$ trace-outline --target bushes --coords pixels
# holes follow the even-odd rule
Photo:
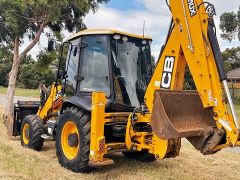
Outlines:
[[[39,84],[46,84],[47,86],[51,84],[54,80],[54,76],[52,70],[49,69],[51,68],[47,68],[43,70],[38,69],[35,62],[30,64],[25,64],[21,67],[20,72],[19,79],[18,83],[19,81],[22,87],[23,86],[25,88],[35,89],[39,87]]]
[[[11,64],[5,63],[0,63],[0,78],[1,76],[0,81],[0,86],[2,86],[7,87],[8,83],[8,75],[11,69]]]
[[[32,59],[31,56],[27,56],[24,61],[20,64],[19,71],[17,79],[17,87],[27,88],[32,89],[37,89],[39,86],[39,84],[46,84],[47,86],[51,84],[55,79],[52,71],[49,67],[55,60],[56,62],[57,57],[56,53],[50,53],[43,51],[41,51],[38,56],[36,60]],[[0,86],[7,87],[8,85],[8,76],[11,70],[13,57],[12,52],[9,52],[7,48],[0,47]]]
[[[20,66],[19,74],[17,80],[17,87],[19,87],[31,89],[37,89],[39,86],[39,84],[46,84],[47,86],[53,84],[51,83],[55,80],[54,75],[52,71],[49,67],[45,67],[44,69],[39,69],[36,62],[32,62],[30,63],[26,63]],[[11,64],[9,63],[0,63],[0,86],[7,87],[8,85],[8,75],[11,70]]]

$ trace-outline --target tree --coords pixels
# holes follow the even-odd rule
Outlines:
[[[223,13],[220,17],[220,28],[222,32],[221,37],[222,39],[230,41],[230,42],[235,39],[238,38],[239,42],[240,40],[240,6],[239,9],[236,13],[234,12],[227,12]],[[240,47],[234,47],[232,48],[228,48],[224,51],[222,53],[224,64],[226,71],[229,71],[240,67]]]
[[[0,61],[0,86],[2,86],[6,87],[8,83],[8,77],[7,75],[8,73],[11,69],[11,61],[13,57],[13,56],[12,52],[6,47],[0,45],[0,58],[1,56]]]
[[[34,89],[38,88],[40,84],[45,84],[48,86],[55,80],[54,75],[51,69],[50,68],[46,68],[42,70],[40,69],[38,69],[37,63],[34,62],[30,64],[24,64],[20,69],[19,81],[22,85],[25,88]],[[28,77],[33,77],[31,78]]]
[[[7,127],[8,133],[11,137],[12,132],[13,112],[12,114],[13,104],[13,100],[15,91],[16,81],[19,69],[19,65],[24,59],[28,53],[36,44],[39,40],[41,35],[46,27],[49,27],[50,31],[56,35],[60,35],[59,31],[66,29],[69,31],[80,30],[86,28],[82,20],[82,16],[83,17],[91,10],[95,11],[97,8],[99,3],[107,2],[109,0],[53,0],[55,1],[47,0],[0,0],[0,44],[4,45],[8,44],[13,53],[13,58],[11,70],[9,74],[9,79],[7,95],[7,99],[3,117],[5,126]],[[23,38],[28,36],[30,42],[25,49],[21,53],[19,50],[20,45],[23,43]]]
[[[228,72],[229,71],[240,67],[240,47],[236,47],[231,48],[227,48],[224,52],[223,50],[222,55],[226,71]]]
[[[233,12],[227,12],[223,13],[220,17],[220,28],[222,32],[221,37],[222,38],[231,42],[233,39],[238,38],[240,41],[240,6],[239,9],[237,13]]]
[[[42,50],[37,57],[37,61],[34,61],[30,59],[25,62],[25,63],[21,65],[20,69],[19,80],[18,80],[21,85],[25,88],[35,89],[39,87],[39,84],[44,84],[48,86],[52,84],[52,83],[55,79],[54,74],[54,70],[49,67],[52,66],[56,68],[57,68],[57,64],[55,67],[53,63],[57,63],[56,61],[58,58],[58,52],[55,51],[49,52]],[[33,77],[31,78],[28,77]]]

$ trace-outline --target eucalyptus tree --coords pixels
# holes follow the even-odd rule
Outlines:
[[[233,40],[237,38],[240,42],[240,6],[239,9],[237,12],[227,12],[223,13],[220,17],[220,28],[222,32],[221,37],[223,39],[227,40],[231,42]]]
[[[8,45],[13,53],[13,60],[11,70],[9,74],[9,79],[7,95],[7,99],[4,112],[3,119],[4,117],[4,123],[7,128],[9,136],[11,135],[12,129],[13,113],[12,115],[14,93],[15,93],[16,80],[20,64],[24,59],[29,52],[39,41],[41,35],[44,31],[44,29],[48,27],[48,31],[52,31],[56,35],[61,36],[61,31],[66,30],[71,31],[80,30],[86,28],[83,22],[83,17],[92,10],[94,12],[97,10],[99,3],[103,3],[109,0],[0,0],[0,44],[4,46],[4,45]],[[20,53],[20,45],[24,43],[23,41],[26,37],[30,40],[26,47]]]

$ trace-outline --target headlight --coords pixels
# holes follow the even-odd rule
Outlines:
[[[122,35],[116,34],[112,37],[116,40],[118,40],[122,37],[120,36]]]
[[[128,37],[124,36],[123,38],[122,36],[122,40],[125,42],[128,41]]]
[[[147,44],[147,41],[146,40],[142,40],[142,44],[145,45]]]

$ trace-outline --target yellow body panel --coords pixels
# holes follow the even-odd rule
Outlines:
[[[126,148],[129,150],[133,151],[137,151],[148,150],[148,151],[150,154],[154,154],[157,159],[163,159],[167,153],[168,151],[168,140],[162,140],[160,139],[151,132],[152,133],[144,132],[135,132],[132,127],[131,122],[131,120],[132,114],[131,114],[128,119],[128,123],[127,125],[125,143],[126,141]],[[137,115],[139,118],[138,123],[142,122],[149,123],[150,118],[149,114],[147,114],[143,116],[140,115],[142,114],[137,114]]]
[[[61,108],[61,103],[62,99],[61,94],[62,87],[59,85],[55,85],[55,83],[53,83],[51,87],[51,89],[49,95],[46,100],[45,104],[39,108],[38,113],[37,111],[37,115],[43,120],[46,120],[47,116],[48,118],[49,113],[57,113]],[[58,99],[60,102],[58,106],[57,107],[53,107],[54,101],[55,103]]]
[[[105,107],[106,101],[105,94],[103,93],[99,93],[93,92],[92,97],[92,103],[91,122],[91,132],[90,151],[90,159],[93,161],[103,161],[103,156],[106,152],[106,148],[105,141],[104,133],[105,115]]]

